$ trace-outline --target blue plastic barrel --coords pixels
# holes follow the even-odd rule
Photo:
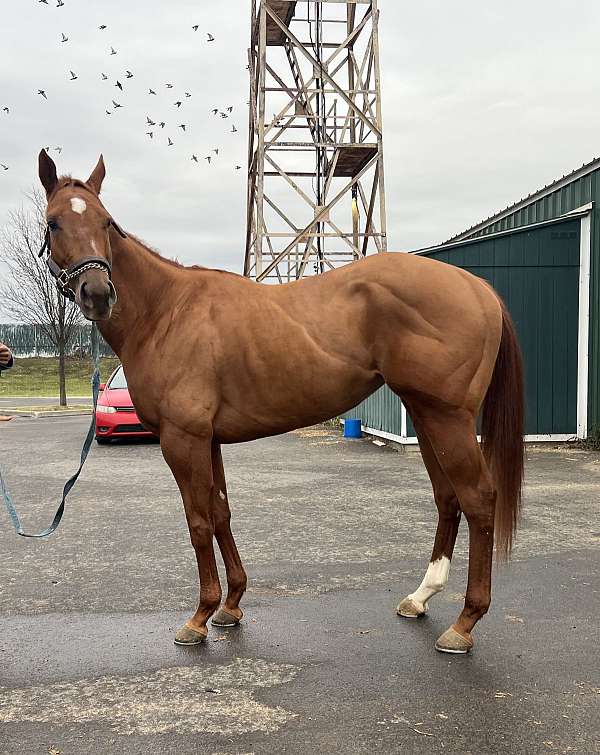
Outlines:
[[[344,425],[344,438],[362,438],[361,419],[346,419]]]

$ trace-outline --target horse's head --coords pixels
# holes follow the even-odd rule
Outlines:
[[[116,233],[125,236],[100,201],[99,195],[105,174],[105,168],[102,156],[86,182],[66,177],[58,178],[55,163],[43,149],[39,155],[39,176],[47,197],[46,217],[48,226],[47,245],[50,252],[48,264],[63,293],[77,303],[85,317],[90,320],[105,320],[110,318],[116,299],[116,292],[110,277],[112,263],[111,234]]]

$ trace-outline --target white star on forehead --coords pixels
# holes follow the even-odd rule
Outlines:
[[[74,197],[70,199],[73,212],[80,214],[84,213],[87,207],[86,202],[79,197]]]

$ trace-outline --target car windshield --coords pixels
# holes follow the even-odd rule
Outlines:
[[[110,390],[115,389],[127,389],[127,382],[124,373],[123,368],[119,366],[119,368],[110,381],[108,387]]]

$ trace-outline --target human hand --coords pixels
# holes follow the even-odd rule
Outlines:
[[[12,357],[11,351],[9,349],[6,345],[0,342],[0,366],[7,366],[10,361]]]

